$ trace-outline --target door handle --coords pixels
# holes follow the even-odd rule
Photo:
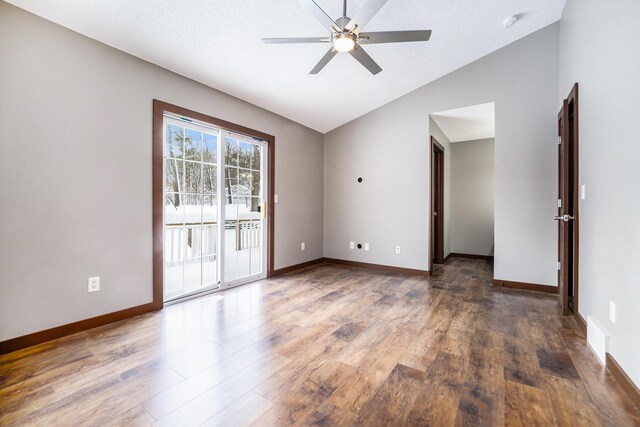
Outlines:
[[[568,222],[575,219],[574,217],[567,214],[560,216],[554,216],[554,220],[559,221]]]

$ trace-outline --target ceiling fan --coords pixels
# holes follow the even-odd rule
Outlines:
[[[317,75],[338,52],[348,52],[352,56],[374,75],[383,70],[366,52],[361,45],[368,44],[428,41],[432,30],[398,31],[370,32],[361,32],[362,28],[372,19],[388,0],[370,0],[361,8],[353,19],[347,17],[347,0],[343,0],[343,16],[334,21],[322,10],[314,0],[298,0],[318,21],[330,31],[330,37],[262,38],[263,42],[269,44],[304,43],[331,43],[331,47],[316,66],[309,73]]]

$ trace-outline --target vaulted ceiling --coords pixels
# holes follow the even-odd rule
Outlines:
[[[365,31],[432,29],[433,33],[430,42],[370,45],[365,49],[384,70],[374,77],[348,54],[339,54],[317,75],[307,74],[329,48],[322,44],[286,45],[264,45],[261,37],[325,36],[329,33],[295,0],[180,0],[121,0],[99,1],[73,0],[7,0],[12,4],[111,46],[269,110],[324,133],[385,104],[411,91],[560,19],[565,0],[389,0],[366,27]],[[334,20],[341,15],[342,0],[315,0]],[[509,15],[519,15],[519,22],[506,30],[500,23]],[[349,0],[348,15],[352,17],[366,0]]]

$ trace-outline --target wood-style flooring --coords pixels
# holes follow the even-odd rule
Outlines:
[[[491,266],[484,261],[452,259],[428,278],[326,264],[167,307],[161,311],[109,325],[0,357],[0,425],[175,425],[184,426],[375,425],[384,426],[421,425],[498,426],[502,425],[621,426],[640,425],[640,414],[588,347],[573,318],[560,316],[554,296],[491,287]]]

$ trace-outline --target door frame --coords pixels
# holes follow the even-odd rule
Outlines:
[[[435,263],[440,264],[444,263],[444,162],[445,150],[442,144],[437,141],[435,137],[431,136],[430,153],[430,221],[430,240],[429,263],[429,274],[433,275],[433,265],[435,258]],[[438,206],[441,206],[437,216],[434,211],[434,198],[438,197]],[[435,159],[438,163],[437,174],[438,172],[437,181],[435,178],[436,171],[434,168],[434,152],[438,153]],[[435,231],[438,230],[438,237],[436,242]],[[438,188],[436,192],[436,180]]]
[[[574,216],[569,222],[558,220],[558,259],[559,265],[558,278],[559,303],[563,315],[573,314],[583,324],[579,311],[579,201],[580,197],[579,166],[579,122],[578,99],[578,83],[575,83],[558,114],[558,135],[559,139],[558,150],[558,199],[561,205],[558,209],[558,217],[565,215]],[[573,309],[569,305],[569,276],[567,266],[573,262]],[[569,252],[567,245],[570,237],[568,224],[573,226],[573,257]],[[572,201],[573,212],[567,211],[570,191],[572,189]],[[573,188],[569,188],[570,178],[573,182]],[[566,152],[572,150],[571,156]],[[568,120],[572,115],[572,121]]]
[[[158,100],[154,98],[153,103],[152,169],[152,207],[153,241],[153,304],[156,309],[162,308],[164,303],[164,226],[163,222],[164,200],[164,114],[166,113],[196,120],[218,127],[222,131],[226,130],[258,138],[267,143],[267,196],[266,200],[267,238],[266,249],[267,253],[266,274],[268,279],[273,275],[274,267],[274,216],[275,158],[275,137],[271,135],[201,113]]]

